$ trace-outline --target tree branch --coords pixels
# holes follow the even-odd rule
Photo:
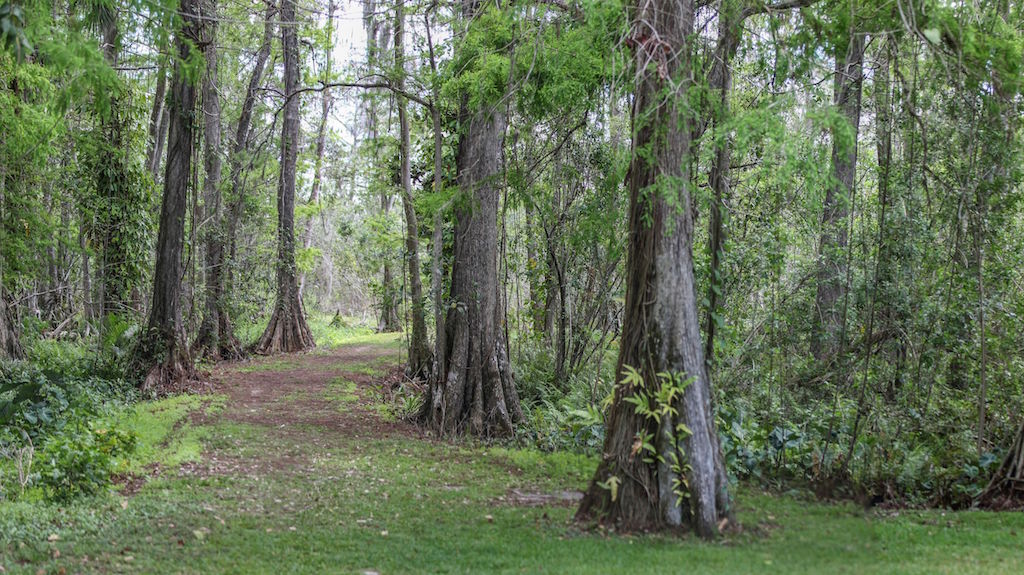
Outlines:
[[[741,17],[741,21],[754,15],[765,13],[779,12],[782,11],[807,7],[817,2],[819,0],[784,0],[773,4],[765,3],[748,6],[742,11]]]
[[[279,90],[268,88],[263,89],[277,92],[280,96],[285,96],[285,100],[275,113],[279,113],[282,108],[293,98],[303,93],[318,92],[333,88],[385,89],[397,95],[421,105],[431,111],[434,106],[433,102],[418,95],[396,87],[390,78],[378,75],[372,75],[353,82],[325,82],[321,80],[317,85],[300,88],[286,95]],[[367,81],[374,77],[380,78],[375,81]]]

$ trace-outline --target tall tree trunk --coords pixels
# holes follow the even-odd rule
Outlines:
[[[889,190],[888,173],[890,152],[889,148],[888,117],[888,63],[887,46],[883,45],[881,51],[881,60],[875,72],[876,96],[876,124],[878,124],[878,139],[877,146],[879,170],[879,214],[877,248],[872,281],[868,296],[868,309],[863,360],[863,366],[856,410],[848,449],[842,465],[844,470],[852,459],[859,435],[862,421],[867,413],[868,407],[867,397],[868,379],[875,347],[874,342],[875,325],[879,300],[879,290],[882,286],[882,279],[887,259],[887,214],[889,203]]]
[[[380,315],[377,329],[378,333],[389,333],[401,331],[400,315],[398,311],[399,299],[396,295],[395,281],[390,259],[390,250],[386,250],[383,255],[381,292]],[[385,190],[381,195],[381,212],[386,219],[390,211],[391,199]]]
[[[892,100],[890,75],[892,62],[898,58],[895,37],[889,33],[881,36],[874,74],[874,96],[878,194],[880,206],[878,257],[878,277],[874,290],[884,290],[877,303],[881,308],[877,314],[881,332],[896,332],[896,353],[892,359],[894,374],[887,384],[885,396],[890,400],[894,400],[900,384],[902,364],[905,346],[902,327],[890,324],[898,323],[896,306],[893,305],[891,296],[898,280],[894,276],[891,258],[894,230],[899,224],[886,221],[883,215],[891,211],[888,207],[896,205],[892,197],[891,181],[892,177]]]
[[[447,203],[436,211],[434,217],[431,244],[432,253],[431,262],[431,296],[433,303],[433,315],[435,323],[435,338],[432,370],[428,381],[432,392],[437,390],[437,383],[445,376],[443,359],[448,356],[444,322],[443,277],[443,243],[444,215],[451,203],[450,199]],[[432,73],[430,110],[433,134],[433,192],[438,195],[443,192],[443,139],[441,115],[439,106],[440,96],[440,82],[431,32],[430,9],[424,16],[430,68]],[[420,417],[425,420],[433,404],[425,402]]]
[[[837,351],[843,316],[841,305],[847,288],[843,280],[843,256],[848,244],[846,222],[851,194],[855,184],[857,157],[857,139],[860,120],[865,36],[852,31],[845,51],[835,57],[834,103],[848,123],[850,131],[832,130],[832,171],[834,184],[828,186],[824,201],[821,234],[819,242],[815,320],[815,332],[812,343],[812,352],[817,359],[822,360],[834,356]]]
[[[79,224],[78,238],[79,242],[79,250],[82,258],[81,267],[81,286],[83,310],[83,314],[85,333],[88,334],[89,328],[95,320],[95,313],[92,294],[93,292],[90,261],[91,255],[88,246],[87,234],[85,230],[87,223],[84,216]]]
[[[153,175],[155,181],[159,164],[159,154],[162,150],[162,145],[158,142],[162,139],[161,130],[165,109],[166,91],[166,61],[161,57],[157,73],[157,81],[154,94],[154,99],[148,126],[147,158],[146,165],[148,171]]]
[[[729,100],[732,84],[732,61],[739,44],[742,30],[741,3],[726,1],[720,4],[718,41],[715,54],[716,60],[710,80],[713,97],[713,120],[715,129],[721,131],[713,140],[715,149],[709,176],[709,183],[713,192],[709,221],[709,253],[711,262],[707,295],[709,301],[705,326],[705,356],[709,366],[713,365],[716,334],[723,287],[721,264],[726,236],[724,221],[725,202],[729,195],[732,143],[730,135],[725,132],[725,125],[730,115]]]
[[[7,301],[3,283],[4,260],[0,253],[0,358],[21,358],[23,354],[16,319],[13,313],[13,309]],[[5,196],[6,171],[0,163],[0,236],[2,238],[6,197]]]
[[[160,391],[173,384],[194,377],[194,368],[184,338],[179,298],[189,178],[191,174],[197,89],[186,70],[193,48],[203,39],[198,0],[180,0],[179,9],[181,24],[175,43],[177,51],[172,79],[169,109],[171,119],[168,136],[168,155],[165,169],[164,190],[156,249],[156,262],[150,315],[147,328],[134,350],[133,372],[141,378],[143,390]]]
[[[461,192],[468,199],[456,208],[454,250],[450,295],[452,300],[445,322],[446,355],[435,359],[442,362],[438,372],[444,376],[428,385],[423,414],[428,425],[443,435],[466,429],[477,435],[509,435],[522,413],[508,360],[506,334],[502,326],[504,319],[497,271],[499,182],[507,117],[502,103],[471,110],[465,97],[460,110],[462,131],[460,135],[457,154],[457,179]],[[466,0],[463,4],[463,18],[469,23],[485,5],[475,0]]]
[[[411,148],[407,98],[398,95],[397,102],[399,113],[402,199],[406,226],[405,246],[408,275],[411,320],[412,326],[409,343],[409,356],[407,374],[413,379],[425,379],[430,374],[431,360],[425,318],[425,302],[421,274],[419,251],[419,226],[412,194],[412,186],[410,160]],[[404,91],[405,81],[405,61],[404,44],[405,8],[404,1],[400,0],[396,3],[394,48],[395,56],[395,84],[398,91]]]
[[[371,66],[383,63],[382,58],[391,39],[387,23],[380,18],[377,1],[373,0],[365,0],[363,6],[364,27],[366,31],[367,39],[366,51],[367,61]],[[394,278],[389,257],[385,252],[382,265],[381,294],[377,331],[382,333],[395,332],[401,329],[398,308],[399,299],[395,297]],[[378,128],[377,106],[373,93],[369,93],[364,103],[364,117],[366,124],[365,129],[374,148],[373,162],[380,163],[380,146]],[[380,212],[386,220],[392,205],[392,198],[385,186],[380,193]]]
[[[169,129],[170,117],[169,106],[168,108],[166,101],[162,107],[162,112],[159,126],[156,133],[156,143],[149,167],[150,172],[153,176],[154,181],[157,181],[160,174],[160,167],[164,152],[165,144]]]
[[[132,193],[122,188],[123,183],[115,176],[112,181],[110,169],[96,173],[96,189],[103,196],[108,209],[99,213],[99,226],[101,250],[97,283],[100,295],[99,299],[100,313],[102,318],[121,312],[129,308],[128,302],[133,285],[133,279],[126,272],[127,263],[131,257],[132,246],[126,241],[122,229],[124,214],[118,214],[112,207],[128,207],[123,200]],[[126,119],[117,100],[111,99],[108,115],[100,121],[101,138],[115,149],[125,148]],[[105,59],[110,66],[116,66],[118,58],[120,35],[116,8],[100,8],[105,12],[102,17],[102,51]],[[112,162],[114,167],[123,169],[126,160],[114,158]]]
[[[281,0],[280,22],[282,51],[284,62],[284,89],[286,101],[284,105],[281,142],[281,156],[277,206],[278,216],[277,297],[273,313],[266,329],[256,347],[257,352],[265,354],[280,352],[302,351],[314,347],[313,337],[306,322],[302,301],[299,296],[295,255],[294,211],[297,156],[300,133],[300,100],[296,92],[298,88],[300,63],[297,36],[296,7],[295,0]]]
[[[322,168],[326,145],[327,123],[331,105],[330,89],[326,85],[321,94],[321,115],[317,132],[313,181],[308,203],[311,206],[318,205],[322,183]],[[333,1],[329,2],[327,18],[328,30],[327,43],[330,47],[326,56],[327,63],[323,80],[325,85],[330,81],[330,50],[334,48],[331,40],[333,33],[333,19],[336,5]],[[312,213],[306,220],[303,235],[303,249],[308,250],[312,247],[313,227],[315,217]],[[299,276],[299,298],[303,297],[307,275],[304,270]]]
[[[608,417],[607,434],[601,462],[576,515],[579,519],[602,518],[629,530],[679,526],[688,520],[702,537],[712,537],[719,532],[719,521],[728,512],[727,486],[721,482],[721,461],[698,317],[692,254],[693,219],[690,190],[691,123],[685,107],[691,74],[689,35],[693,33],[694,7],[692,0],[641,0],[636,9],[632,35],[637,72],[633,114],[633,156],[628,178],[630,197],[626,303],[617,372],[620,381],[631,367],[643,377],[638,390],[629,384],[617,387]],[[660,424],[637,413],[636,406],[629,400],[639,391],[652,398],[665,382],[659,373],[692,380],[673,404],[679,416],[662,415]],[[679,469],[672,461],[686,462],[689,507],[684,509],[676,492]],[[644,453],[641,437],[652,438],[657,454]],[[684,423],[690,433],[675,431]],[[656,455],[659,463],[647,463]]]
[[[221,160],[221,111],[217,87],[218,55],[216,45],[217,33],[217,23],[215,19],[207,24],[206,71],[203,81],[202,91],[204,134],[204,170],[205,174],[203,194],[205,237],[205,298],[202,323],[193,348],[194,354],[212,359],[220,359],[221,344],[220,319],[224,288],[224,234],[220,185],[222,167]],[[216,17],[216,0],[208,0],[207,10],[210,17]]]
[[[264,15],[264,30],[262,40],[254,58],[253,69],[246,90],[237,124],[229,158],[229,174],[231,190],[225,221],[225,247],[227,251],[224,261],[224,288],[221,301],[218,307],[221,357],[235,357],[242,354],[241,346],[234,334],[229,308],[229,298],[233,288],[233,270],[235,263],[235,251],[236,239],[245,203],[245,192],[243,184],[243,174],[246,168],[252,118],[266,63],[270,55],[275,26],[276,4],[271,0],[267,0]]]

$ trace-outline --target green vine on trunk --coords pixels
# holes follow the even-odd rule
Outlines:
[[[654,433],[650,429],[660,430],[663,419],[669,418],[674,421],[678,416],[677,404],[685,391],[697,378],[693,376],[688,377],[683,373],[664,371],[656,374],[658,385],[652,388],[646,384],[643,375],[632,366],[623,365],[623,378],[618,385],[625,389],[622,400],[634,406],[634,412],[651,425],[636,434],[631,454],[642,456],[645,464],[652,465],[670,463],[672,471],[676,478],[673,483],[673,491],[680,501],[686,501],[690,498],[687,477],[691,469],[685,458],[685,451],[679,442],[692,435],[692,431],[685,423],[677,422],[670,429],[670,435],[667,439],[668,447],[659,451]],[[621,479],[613,474],[606,480],[597,484],[610,492],[612,501],[616,500]]]

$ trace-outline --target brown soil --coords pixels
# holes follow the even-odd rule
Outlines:
[[[255,477],[268,473],[301,474],[312,470],[311,452],[329,451],[343,441],[361,438],[401,435],[412,437],[424,437],[411,423],[386,421],[373,411],[374,399],[386,391],[393,376],[374,377],[352,371],[371,362],[375,364],[393,352],[378,346],[346,346],[335,350],[276,355],[239,362],[219,363],[210,373],[211,391],[228,396],[224,409],[212,416],[200,415],[192,423],[210,423],[210,419],[227,420],[258,427],[267,435],[267,444],[286,445],[302,444],[308,449],[276,449],[256,457],[243,458],[214,450],[205,453],[202,461],[186,463],[178,470],[181,475],[204,477],[216,475],[245,475]],[[355,383],[354,400],[341,403],[330,398],[330,383],[342,380]]]

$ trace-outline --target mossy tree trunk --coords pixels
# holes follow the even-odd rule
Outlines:
[[[421,274],[421,267],[419,253],[419,225],[412,194],[412,185],[410,159],[411,149],[410,127],[407,98],[400,96],[397,99],[400,129],[400,175],[403,207],[406,226],[405,246],[409,289],[411,330],[408,349],[409,357],[407,374],[413,379],[425,379],[430,373],[432,360],[427,335],[425,316],[426,311]],[[405,81],[405,54],[404,50],[405,6],[401,0],[396,4],[394,49],[395,55],[395,84],[398,92],[404,91]]]

